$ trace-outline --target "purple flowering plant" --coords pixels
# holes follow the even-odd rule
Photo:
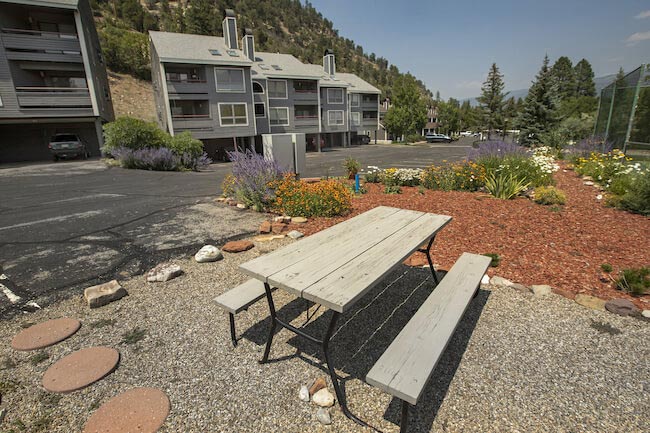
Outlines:
[[[236,197],[247,205],[259,211],[263,210],[270,202],[273,198],[273,191],[270,187],[270,183],[281,179],[285,171],[274,160],[266,158],[261,155],[246,149],[246,151],[231,151],[227,152],[228,157],[232,163],[232,174],[234,178],[234,189]]]

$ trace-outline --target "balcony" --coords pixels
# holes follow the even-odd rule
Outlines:
[[[196,94],[209,93],[207,81],[203,79],[188,79],[186,80],[167,80],[168,93],[172,93],[181,94],[185,93]]]
[[[89,109],[92,113],[92,104],[89,92],[87,88],[53,87],[16,87],[16,94],[21,108],[36,108],[59,109]]]
[[[2,40],[2,44],[6,50],[7,59],[16,60],[52,61],[63,62],[82,62],[81,49],[78,37],[74,34],[59,33],[29,30],[3,28],[0,32],[0,37]]]
[[[318,103],[318,94],[316,90],[298,90],[294,89],[294,93],[293,97],[295,102],[309,102]]]

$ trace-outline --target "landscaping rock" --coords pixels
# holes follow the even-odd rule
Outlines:
[[[298,239],[304,236],[305,235],[301,232],[296,230],[293,230],[287,234],[287,236],[293,239]]]
[[[220,197],[216,198],[216,201],[219,202],[224,202],[228,199],[227,198],[222,196],[223,197]]]
[[[594,182],[592,181],[584,181],[584,185],[591,186],[595,185],[594,184]]]
[[[279,234],[286,230],[287,229],[287,225],[283,223],[279,222],[273,222],[271,226],[271,232],[275,234]]]
[[[117,280],[112,280],[110,282],[86,288],[84,291],[84,296],[90,308],[97,308],[105,305],[109,303],[120,299],[128,294],[126,290],[119,284]]]
[[[596,297],[588,295],[582,294],[577,294],[574,299],[576,303],[591,309],[604,311],[605,307],[606,301]]]
[[[286,224],[290,223],[291,221],[291,217],[289,216],[277,216],[274,218],[274,222],[280,222]]]
[[[246,251],[254,247],[254,243],[250,241],[244,240],[240,240],[238,241],[231,241],[225,244],[222,248],[223,251],[231,253],[237,253],[241,252]]]
[[[220,260],[223,258],[221,251],[216,247],[212,245],[205,245],[194,255],[196,262],[201,263],[212,262]]]
[[[324,388],[316,392],[312,397],[312,401],[317,405],[321,407],[330,407],[334,405],[335,397],[328,389]]]
[[[283,234],[279,235],[264,235],[256,236],[256,237],[252,239],[256,242],[266,242],[277,239],[282,239],[286,236]]]
[[[512,283],[510,287],[511,288],[518,291],[522,293],[529,293],[530,291],[530,289],[526,286],[522,284],[516,283]]]
[[[147,274],[147,282],[163,282],[168,281],[181,275],[183,270],[177,265],[170,263],[162,263],[151,269]]]
[[[313,383],[309,389],[309,395],[313,395],[318,391],[322,389],[327,388],[327,384],[326,380],[322,377],[318,377]]]
[[[237,202],[233,200],[234,201],[229,201],[227,202],[229,206],[233,206],[233,207],[237,206]]]
[[[331,417],[329,412],[330,411],[322,407],[318,409],[316,416],[318,420],[321,424],[328,425],[332,424]]]
[[[642,314],[643,317],[650,318],[650,310],[643,310],[641,314]]]
[[[531,285],[530,289],[536,297],[541,297],[550,295],[552,292],[552,287],[548,285]]]
[[[259,233],[266,234],[271,233],[271,224],[269,221],[265,221],[260,225],[259,232]]]
[[[247,206],[246,205],[241,203],[237,203],[236,206],[237,208],[242,209],[246,209],[249,207]]]
[[[629,316],[638,314],[641,311],[636,307],[633,302],[627,299],[613,299],[615,300],[610,300],[605,303],[605,309],[610,312],[616,314],[623,316]]]
[[[483,285],[488,285],[490,282],[490,277],[486,274],[482,276],[481,283]]]
[[[512,286],[513,283],[511,281],[499,276],[495,276],[491,278],[490,283],[491,285],[508,287]]]
[[[305,223],[308,221],[307,218],[303,217],[292,217],[291,219],[291,223],[300,224]]]
[[[299,392],[299,397],[301,401],[308,402],[310,401],[310,396],[309,391],[306,385],[302,385]]]
[[[575,293],[568,290],[562,289],[554,288],[553,287],[552,292],[556,294],[564,297],[568,299],[574,300],[576,296],[576,294]]]
[[[7,412],[7,410],[6,408],[2,408],[4,409],[0,410],[0,425],[3,422]]]

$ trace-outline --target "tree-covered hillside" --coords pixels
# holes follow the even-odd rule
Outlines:
[[[362,47],[351,40],[340,36],[330,20],[324,17],[307,1],[304,5],[298,0],[142,0],[91,0],[104,50],[109,68],[146,79],[150,76],[148,49],[146,34],[147,30],[156,30],[222,36],[221,23],[226,8],[234,9],[238,19],[239,32],[248,27],[253,29],[256,43],[256,49],[263,51],[289,53],[304,62],[321,64],[324,50],[328,48],[333,49],[336,55],[338,72],[353,72],[382,90],[384,96],[390,96],[393,84],[403,75],[395,65],[391,65],[388,60],[373,53],[366,53]],[[420,80],[416,81],[424,97],[431,98],[432,94]]]

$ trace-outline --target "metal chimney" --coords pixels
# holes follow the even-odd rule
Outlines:
[[[224,37],[226,46],[230,49],[238,49],[237,30],[235,12],[231,9],[226,9],[224,19],[222,23]]]
[[[334,76],[336,71],[335,58],[333,51],[327,48],[324,53],[323,60],[323,65],[325,73],[331,76]]]
[[[252,29],[246,28],[244,32],[244,36],[242,40],[242,48],[245,54],[251,61],[255,61],[255,53],[254,38]]]

